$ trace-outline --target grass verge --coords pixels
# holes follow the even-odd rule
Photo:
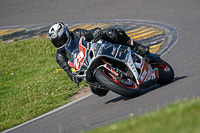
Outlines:
[[[87,132],[90,133],[199,133],[200,131],[200,114],[199,116],[200,108],[200,98],[196,99],[190,100],[186,102],[177,103],[156,111],[154,112],[148,113],[142,116],[136,117],[132,117],[132,118],[108,125],[104,127],[98,128]]]
[[[24,122],[33,118],[67,103],[70,102],[70,97],[72,96],[80,89],[84,86],[86,86],[86,83],[81,83],[79,88],[77,88],[77,85],[72,82],[64,71],[60,69],[60,68],[56,62],[55,59],[56,50],[49,40],[45,38],[41,39],[32,39],[21,41],[17,41],[10,43],[4,43],[0,42],[0,104],[0,131],[7,129]]]

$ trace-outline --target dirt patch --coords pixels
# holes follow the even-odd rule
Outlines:
[[[86,87],[82,89],[79,90],[75,95],[71,97],[71,100],[74,100],[79,99],[83,97],[92,93],[89,86],[87,87]]]

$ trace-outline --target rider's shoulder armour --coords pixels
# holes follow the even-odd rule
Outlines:
[[[81,29],[79,28],[77,29],[76,29],[73,31],[72,32],[73,39],[80,38],[82,36],[83,36],[89,32],[85,29]]]

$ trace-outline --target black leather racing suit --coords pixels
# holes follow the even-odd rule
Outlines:
[[[130,46],[135,52],[141,55],[144,55],[148,53],[148,48],[145,47],[132,40],[131,38],[127,36],[124,30],[117,28],[119,29],[109,29],[104,33],[103,34],[101,39],[110,42],[114,44],[118,44]],[[77,82],[81,82],[81,79],[75,79],[78,80],[80,81],[73,81],[76,80],[72,77],[74,77],[71,71],[71,67],[68,64],[68,58],[65,50],[64,49],[62,50],[57,50],[56,56],[56,60],[59,65],[68,75],[72,81]],[[79,38],[82,36],[85,36],[86,40],[91,41],[91,39],[94,39],[91,36],[92,32],[95,32],[95,29],[99,29],[97,28],[96,28],[92,30],[80,29],[75,29],[75,30],[71,32],[72,40]],[[104,90],[96,88],[92,86],[90,86],[92,92],[97,95],[101,96],[105,96],[107,94],[108,90]]]

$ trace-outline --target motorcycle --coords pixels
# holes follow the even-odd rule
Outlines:
[[[77,75],[80,78],[84,78],[85,82],[92,86],[94,86],[100,89],[110,90],[120,95],[131,98],[140,95],[142,90],[143,89],[147,88],[156,84],[164,85],[170,83],[174,78],[174,72],[172,67],[165,61],[155,54],[151,53],[144,57],[137,54],[129,47],[121,45],[112,44],[103,40],[99,40],[97,43],[87,42],[83,41],[84,37],[82,37],[76,47],[78,48],[76,54],[73,54],[74,58],[68,62],[73,69],[73,73]]]

